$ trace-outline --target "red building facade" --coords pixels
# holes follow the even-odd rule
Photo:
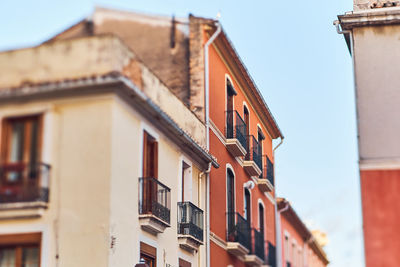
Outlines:
[[[273,168],[274,158],[272,140],[283,137],[268,108],[224,32],[218,33],[217,25],[205,32],[206,40],[215,34],[219,34],[209,48],[209,57],[210,151],[217,158],[220,165],[220,169],[212,169],[210,176],[210,230],[211,266],[243,266],[248,265],[255,266],[268,265],[275,266],[275,250],[276,242],[274,172]]]
[[[277,200],[278,204],[278,211],[280,235],[281,267],[323,267],[328,266],[329,262],[325,253],[319,243],[301,220],[295,211],[287,200],[280,198]]]

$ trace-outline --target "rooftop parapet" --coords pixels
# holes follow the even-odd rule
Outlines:
[[[146,95],[180,127],[201,146],[205,148],[205,126],[184,104],[181,100],[176,97],[136,56],[119,38],[111,35],[98,35],[51,42],[36,47],[7,51],[0,53],[0,90],[6,90],[11,91],[17,88],[45,85],[67,81],[78,81],[82,79],[92,78],[112,74],[120,75],[127,78]]]

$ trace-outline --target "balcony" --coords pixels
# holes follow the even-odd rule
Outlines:
[[[261,147],[254,136],[252,135],[248,135],[246,140],[247,140],[246,146],[247,150],[247,154],[245,156],[243,164],[243,167],[250,177],[251,176],[259,177],[262,171],[262,154]]]
[[[24,163],[19,162],[15,163],[8,163],[0,166],[0,219],[30,218],[41,217],[47,208],[49,197],[49,176],[50,166],[43,163]]]
[[[245,123],[237,111],[232,110],[230,111],[226,111],[226,127],[225,132],[226,142],[226,146],[229,152],[235,157],[243,157],[246,153],[246,125]]]
[[[245,263],[251,266],[262,266],[264,262],[265,256],[264,241],[264,237],[262,233],[253,228],[251,232],[252,236],[251,250],[250,251],[249,255],[245,255]]]
[[[156,236],[159,233],[163,233],[166,227],[170,227],[170,189],[155,178],[151,177],[144,178],[139,178],[139,218],[140,224],[142,229]]]
[[[181,248],[193,253],[198,250],[199,246],[203,244],[203,211],[196,206],[190,202],[178,202],[178,242]]]
[[[259,178],[257,179],[257,183],[261,191],[265,192],[269,192],[273,191],[274,185],[274,169],[273,164],[270,160],[267,155],[264,155],[263,160],[264,158],[264,166],[263,171]]]
[[[249,223],[238,213],[227,213],[228,230],[227,233],[227,251],[232,254],[238,257],[243,257],[248,254],[251,249],[251,231]]]

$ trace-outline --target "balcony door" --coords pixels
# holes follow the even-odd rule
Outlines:
[[[39,171],[41,132],[41,116],[29,116],[25,117],[4,119],[2,126],[2,137],[1,156],[2,170],[0,178],[1,186],[0,194],[8,200],[21,200],[21,198],[35,197],[32,195],[38,192],[33,189],[39,187]]]
[[[244,217],[250,226],[251,224],[251,197],[250,192],[246,187],[245,191],[244,206]]]
[[[145,131],[143,133],[143,177],[148,179],[143,180],[143,190],[142,194],[143,210],[144,213],[152,213],[156,207],[158,202],[158,198],[162,198],[162,194],[158,196],[158,186],[156,180],[158,176],[158,144],[156,139]]]
[[[264,208],[262,204],[260,202],[259,205],[259,228],[260,232],[264,237]]]
[[[235,222],[235,200],[234,181],[234,177],[233,173],[229,168],[227,171],[227,222],[228,232],[232,232],[230,231],[234,228]]]
[[[227,138],[233,138],[234,134],[234,98],[235,92],[229,80],[227,80],[226,97],[227,97],[226,102],[226,124],[227,130],[226,135],[227,133]]]
[[[145,131],[143,133],[143,177],[149,178],[147,177],[157,178],[158,176],[158,143],[156,139]]]
[[[244,109],[244,117],[245,127],[245,132],[247,143],[246,141],[247,146],[246,148],[247,152],[246,159],[249,160],[250,158],[250,137],[249,139],[250,131],[250,123],[249,112],[247,108],[245,106]]]

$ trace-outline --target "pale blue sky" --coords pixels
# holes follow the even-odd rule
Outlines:
[[[215,17],[219,10],[222,16],[221,22],[266,100],[286,138],[276,155],[276,170],[277,188],[279,195],[288,198],[300,216],[306,221],[327,232],[330,242],[326,248],[332,267],[363,267],[363,254],[359,179],[357,165],[357,153],[354,94],[351,59],[342,36],[337,34],[332,24],[337,15],[352,9],[352,0],[323,1],[317,0],[289,1],[242,1],[206,0],[202,1],[154,0],[141,1],[127,0],[100,1],[84,0],[54,1],[47,0],[25,1],[0,1],[0,50],[36,45],[86,16],[90,15],[95,5],[112,7],[142,12],[168,15],[185,16],[190,12],[198,16]]]

